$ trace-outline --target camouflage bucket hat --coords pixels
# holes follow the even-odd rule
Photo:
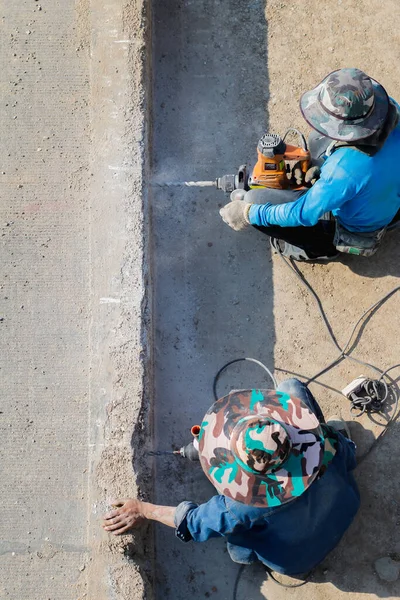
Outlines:
[[[385,90],[380,84],[369,77],[361,70],[353,68],[346,68],[332,72],[314,89],[303,94],[300,101],[300,108],[305,119],[315,130],[332,139],[344,141],[354,141],[366,138],[378,131],[385,121],[389,107],[389,99]]]
[[[204,417],[199,436],[199,451],[201,464],[205,473],[218,492],[239,502],[261,507],[276,507],[293,500],[307,490],[313,481],[322,474],[336,453],[337,436],[331,429],[319,423],[318,419],[302,401],[283,392],[264,390],[242,390],[233,392],[214,403]]]

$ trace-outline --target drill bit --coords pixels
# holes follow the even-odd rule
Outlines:
[[[151,456],[156,456],[171,455],[175,455],[180,454],[180,451],[178,450],[176,451],[148,451],[147,454]]]
[[[177,181],[157,182],[153,182],[152,186],[161,187],[216,187],[218,182],[214,181],[180,181],[182,182]]]

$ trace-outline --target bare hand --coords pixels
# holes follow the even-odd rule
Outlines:
[[[115,535],[119,535],[124,533],[131,529],[139,520],[143,518],[142,505],[142,501],[135,499],[118,499],[112,502],[112,506],[115,506],[116,508],[103,516],[104,522],[102,526],[106,531],[110,531]]]

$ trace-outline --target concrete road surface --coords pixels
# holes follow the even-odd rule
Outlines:
[[[228,360],[241,356],[254,356],[271,365],[274,342],[272,276],[268,238],[261,236],[252,239],[250,231],[239,237],[222,224],[217,210],[228,200],[222,191],[205,189],[153,188],[152,199],[154,241],[155,353],[155,443],[157,448],[170,449],[190,441],[190,426],[201,421],[212,400],[212,382],[215,372]],[[154,45],[154,177],[157,182],[199,179],[210,180],[232,171],[255,155],[255,142],[265,129],[267,122],[266,101],[268,94],[266,27],[262,3],[256,3],[250,10],[239,2],[217,3],[207,1],[166,3],[161,0],[155,2],[153,35]],[[175,599],[212,597],[231,599],[237,566],[232,563],[221,540],[213,540],[210,544],[184,546],[167,528],[156,527],[156,598]],[[156,462],[154,490],[157,501],[174,504],[186,499],[205,502],[214,492],[207,483],[198,464],[186,464],[178,459],[160,457]],[[220,380],[220,393],[257,382],[268,387],[264,374],[252,364],[233,368]],[[262,72],[263,76],[249,94],[248,77],[251,72]],[[246,49],[244,55],[238,56],[238,47]],[[248,38],[249,27],[254,33]]]
[[[50,4],[25,1],[2,5],[2,60],[1,65],[2,97],[1,254],[2,258],[1,321],[2,446],[1,524],[2,578],[1,597],[6,599],[41,598],[76,599],[76,583],[83,577],[89,549],[87,535],[88,487],[88,460],[89,284],[88,156],[90,140],[88,63],[81,45],[84,33],[73,2]]]

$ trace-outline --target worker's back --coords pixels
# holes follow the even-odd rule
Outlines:
[[[243,529],[236,527],[234,531],[226,536],[229,542],[234,545],[230,552],[247,563],[246,554],[256,553],[257,557],[275,571],[294,575],[307,572],[319,563],[336,545],[352,521],[359,507],[359,495],[355,481],[351,472],[356,465],[353,451],[348,440],[339,435],[339,448],[335,457],[322,477],[314,482],[299,498],[280,507],[267,510],[244,505],[225,497],[226,507],[243,525]]]
[[[354,186],[353,191],[354,195],[338,208],[331,211],[338,218],[345,228],[351,231],[374,231],[383,227],[390,223],[400,208],[400,124],[392,132],[381,149],[374,156],[370,156],[350,147],[338,148],[327,160],[322,169],[325,176],[329,170],[332,175],[332,185],[337,185],[335,180],[343,171],[353,182]]]

